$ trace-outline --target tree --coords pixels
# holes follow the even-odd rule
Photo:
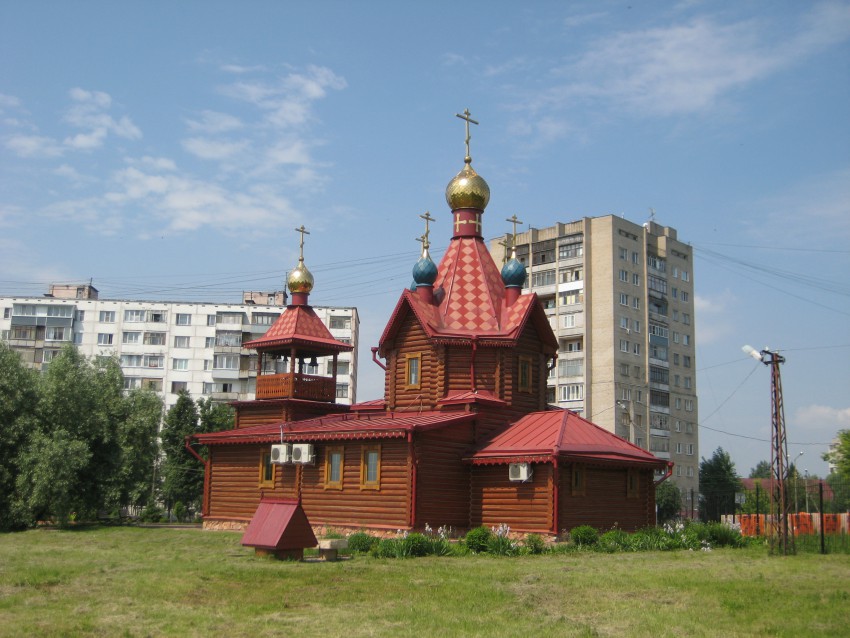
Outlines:
[[[850,429],[846,429],[838,432],[837,438],[838,443],[835,449],[823,455],[823,459],[835,465],[835,472],[845,480],[850,480]]]
[[[187,391],[181,391],[176,402],[167,412],[161,433],[162,449],[165,456],[161,473],[163,481],[162,496],[169,511],[176,502],[181,502],[185,505],[197,507],[201,499],[203,486],[203,468],[194,456],[185,449],[185,437],[198,431],[198,409]]]
[[[734,463],[728,453],[718,447],[710,459],[702,458],[699,471],[700,491],[700,518],[704,521],[720,521],[721,515],[735,512],[735,496],[742,488],[735,469]]]
[[[656,488],[657,523],[662,524],[677,519],[680,515],[682,504],[681,492],[677,486],[670,481],[665,481]]]
[[[155,467],[159,452],[157,437],[160,422],[162,418],[163,402],[157,394],[149,390],[132,390],[125,399],[126,414],[117,432],[122,461],[119,467],[116,489],[118,502],[124,506],[143,507],[150,503],[155,494]]]
[[[750,470],[749,478],[754,479],[768,479],[772,477],[772,472],[770,462],[761,459],[755,467]]]
[[[199,428],[196,432],[205,433],[217,432],[235,427],[234,420],[234,411],[232,407],[226,404],[213,402],[211,398],[207,397],[206,399],[202,398],[197,400],[197,404],[199,416]],[[205,450],[203,455],[206,458]]]
[[[16,483],[19,472],[20,456],[26,442],[26,433],[31,429],[33,416],[37,400],[36,377],[35,372],[24,366],[18,354],[12,350],[4,343],[0,341],[0,532],[26,527],[26,520],[13,512],[13,507],[16,497]]]

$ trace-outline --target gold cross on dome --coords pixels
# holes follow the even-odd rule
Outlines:
[[[469,110],[468,108],[464,110],[463,115],[459,114],[455,114],[459,118],[465,120],[465,124],[466,136],[465,140],[466,148],[466,152],[465,163],[471,163],[470,144],[470,129],[469,125],[470,123],[478,125],[478,121],[471,119]]]
[[[418,215],[426,222],[425,227],[425,234],[421,237],[425,239],[424,240],[423,246],[426,250],[430,246],[429,239],[430,230],[429,229],[429,223],[437,220],[430,216],[430,212],[426,211],[425,215]]]
[[[475,219],[455,219],[455,232],[458,232],[460,230],[460,226],[466,224],[475,224],[476,231],[480,232],[481,228],[481,224],[480,219],[478,215],[476,215]]]
[[[506,219],[506,221],[511,222],[513,226],[512,237],[512,244],[514,248],[516,245],[516,236],[517,224],[522,224],[523,222],[519,220],[515,214],[510,218]]]
[[[303,223],[299,228],[293,229],[297,232],[301,233],[300,244],[300,255],[299,259],[303,262],[303,258],[304,236],[305,234],[309,235],[310,233],[306,229]]]

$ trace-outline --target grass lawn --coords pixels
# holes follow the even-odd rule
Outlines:
[[[241,534],[187,530],[116,527],[69,531],[39,530],[0,536],[0,636],[196,636],[420,636],[817,636],[847,635],[850,614],[850,555],[802,554],[784,558],[768,556],[765,549],[613,554],[584,553],[503,558],[476,556],[392,560],[360,556],[337,562],[284,562],[255,557],[252,549],[240,547]]]

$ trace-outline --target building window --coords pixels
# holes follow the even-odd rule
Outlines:
[[[676,287],[672,287],[671,291],[671,295],[673,299],[678,299],[678,290]]]
[[[681,270],[681,279],[686,282],[690,280],[689,277],[689,272],[685,270]]]
[[[568,314],[562,315],[561,320],[561,328],[575,328],[577,325],[577,313],[572,313]]]
[[[628,318],[624,316],[620,316],[620,328],[622,329],[629,330],[629,326],[630,322]]]
[[[634,469],[627,469],[627,498],[638,498],[640,483],[638,470]]]
[[[252,317],[252,321],[254,325],[270,325],[274,324],[277,319],[280,315],[279,314],[263,313],[254,313]]]
[[[641,332],[641,325],[640,320],[635,319],[633,322],[633,330],[636,334]]]
[[[415,353],[406,355],[405,370],[405,386],[409,389],[416,389],[420,388],[421,382],[421,353]]]
[[[651,255],[647,255],[647,262],[650,267],[660,272],[666,272],[666,263],[664,259],[654,255],[649,254]]]
[[[629,279],[629,274],[627,270],[621,269],[619,271],[619,279],[621,282],[628,283]]]
[[[163,385],[163,379],[146,378],[142,378],[141,381],[141,388],[143,389],[150,390],[156,392],[161,392]]]
[[[11,308],[6,307],[5,309],[4,307],[4,313],[3,318],[5,319],[9,319],[11,316]]]
[[[684,302],[688,302],[689,300],[689,293],[686,291],[681,291],[681,300]]]
[[[47,311],[47,316],[54,317],[72,317],[73,313],[73,308],[69,306],[48,306]]]
[[[365,446],[362,448],[361,461],[360,488],[376,490],[380,488],[380,467],[381,449],[379,445],[377,446]]]
[[[532,392],[532,361],[530,357],[524,356],[520,356],[518,359],[518,392]]]
[[[165,323],[167,318],[167,313],[163,311],[151,311],[148,315],[148,321],[155,323]]]
[[[99,311],[99,322],[106,323],[115,323],[115,311]]]
[[[629,299],[628,294],[624,293],[620,292],[622,293],[619,293],[619,301],[620,305],[627,306],[628,306],[629,302]]]
[[[213,348],[215,345],[215,337],[205,337],[205,348]]]
[[[692,387],[692,378],[689,376],[685,376],[683,382],[684,380],[684,388],[689,389],[693,388]]]
[[[184,381],[172,381],[171,386],[171,394],[177,394],[183,391],[188,391],[188,382]]]
[[[558,375],[564,377],[575,377],[583,375],[584,358],[578,358],[574,359],[562,359],[558,361]]]
[[[346,329],[346,330],[351,328],[351,317],[346,315],[342,315],[338,316],[331,316],[329,321],[329,325],[330,329]]]
[[[632,307],[637,310],[640,309],[640,301],[639,297],[635,296],[632,300]]]
[[[145,355],[145,367],[152,368],[164,368],[164,357],[161,355]]]
[[[690,320],[690,314],[686,313],[682,313],[682,322],[686,325],[690,325],[691,321]]]
[[[215,345],[227,347],[239,347],[242,343],[242,333],[233,331],[223,331],[217,333],[215,339]]]
[[[123,386],[125,390],[129,390],[141,388],[141,379],[134,377],[125,377]]]
[[[689,355],[684,355],[683,358],[683,366],[687,368],[691,368],[691,356]]]
[[[336,398],[346,399],[349,398],[349,385],[346,383],[336,383]]]
[[[568,340],[562,343],[561,349],[568,353],[577,352],[581,352],[583,347],[582,341],[579,337],[579,339]]]
[[[552,269],[550,270],[533,272],[531,276],[531,287],[553,285],[556,283],[556,271]]]
[[[620,366],[620,374],[627,377],[629,376],[629,364],[625,363],[621,363]]]
[[[141,332],[123,332],[122,337],[122,343],[127,344],[137,344],[141,343]]]
[[[131,355],[125,354],[120,356],[120,365],[123,367],[141,367],[143,364],[143,359],[144,359],[142,355]]]
[[[79,322],[84,322],[85,320],[85,311],[83,310],[78,310],[77,312],[76,310],[76,315],[75,320]]]
[[[347,361],[337,361],[337,376],[348,376],[350,368],[350,363]]]
[[[261,450],[259,466],[259,487],[274,487],[275,479],[275,465],[271,461],[271,449],[267,446]]]
[[[585,472],[583,467],[573,463],[571,473],[571,492],[573,496],[584,496],[586,492],[585,483]]]
[[[190,348],[190,336],[174,336],[174,348]]]
[[[165,345],[166,341],[166,334],[163,332],[146,332],[144,335],[144,341],[143,339],[145,345]]]
[[[113,344],[114,335],[110,333],[98,333],[98,339],[97,344],[103,346],[109,346]]]
[[[632,281],[633,285],[638,286],[640,285],[640,275],[636,273],[633,273],[632,277]]]
[[[638,252],[633,251],[632,254],[632,263],[636,265],[640,263],[640,259],[639,258],[640,256]]]
[[[653,275],[649,275],[647,279],[647,286],[649,290],[653,290],[662,294],[667,294],[667,281],[664,279]]]
[[[690,345],[690,335],[688,334],[683,334],[683,345],[688,346]]]
[[[572,291],[568,291],[561,293],[560,298],[560,303],[562,306],[573,305],[583,303],[583,290],[574,290]]]
[[[583,384],[569,384],[560,386],[560,401],[576,401],[583,400],[584,396],[583,390],[584,386]]]
[[[650,366],[650,382],[665,384],[669,384],[669,371],[668,369],[655,366]]]
[[[650,405],[654,407],[660,407],[669,408],[670,402],[670,397],[669,392],[654,389],[650,389]]]
[[[625,339],[620,339],[619,342],[620,351],[623,352],[629,352],[629,341]]]
[[[692,412],[694,408],[694,404],[692,399],[686,399],[685,402],[685,411]]]
[[[675,400],[674,405],[675,405],[675,409],[680,410],[682,407],[682,402],[681,398],[677,397]]]
[[[191,325],[191,314],[185,313],[176,313],[176,319],[175,321],[176,325]]]
[[[328,447],[326,451],[325,470],[325,481],[324,485],[325,489],[343,489],[343,477],[344,447],[339,447]]]
[[[172,359],[172,370],[188,370],[188,366],[189,360],[181,358]]]
[[[568,243],[564,243],[559,246],[559,259],[569,259],[583,256],[583,243],[574,241]]]
[[[216,324],[216,315],[212,314],[208,315],[207,316],[207,326],[215,326]]]
[[[627,260],[628,258],[628,249],[619,246],[618,250],[619,254],[619,258],[622,260]]]
[[[45,340],[50,341],[61,341],[65,340],[65,328],[60,326],[58,327],[47,327],[45,334]]]
[[[564,268],[559,271],[560,283],[567,283],[576,281],[580,281],[582,278],[582,270],[579,266],[574,268]]]
[[[214,370],[215,369],[239,370],[239,355],[235,354],[219,354],[214,356],[213,365]]]
[[[124,310],[124,322],[145,322],[145,310]]]

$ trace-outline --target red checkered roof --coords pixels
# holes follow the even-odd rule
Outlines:
[[[263,336],[257,339],[244,343],[244,347],[260,350],[267,350],[276,347],[290,345],[313,346],[316,350],[339,351],[347,351],[352,350],[352,346],[336,340],[322,321],[309,305],[294,305],[287,308]]]
[[[429,303],[413,291],[405,290],[380,340],[382,345],[394,335],[400,323],[399,318],[405,308],[411,309],[429,336],[436,340],[466,341],[474,339],[480,343],[497,342],[508,344],[515,342],[529,319],[535,322],[543,347],[552,354],[558,350],[558,344],[535,294],[522,295],[509,306],[506,301],[506,288],[499,271],[480,237],[456,237],[451,242],[438,267],[438,275],[434,285],[434,303]]]
[[[569,410],[551,410],[527,415],[511,425],[482,446],[468,458],[475,464],[484,463],[508,463],[520,460],[545,460],[553,458],[591,462],[605,462],[616,461],[642,465],[656,466],[660,469],[667,466],[667,461],[656,457],[651,453],[620,438]]]

